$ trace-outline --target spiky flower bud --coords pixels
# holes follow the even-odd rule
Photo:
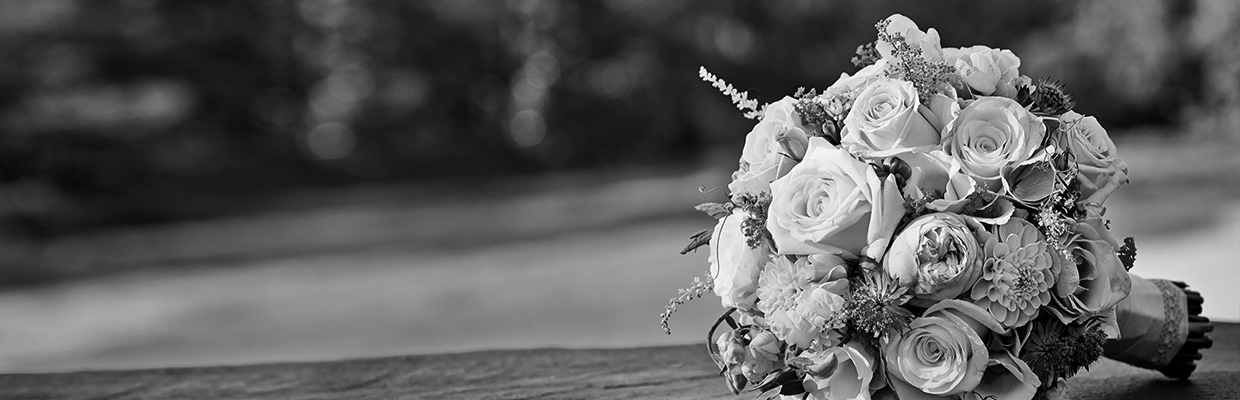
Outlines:
[[[1061,115],[1073,109],[1076,104],[1071,95],[1066,92],[1064,85],[1058,82],[1044,79],[1033,86],[1022,86],[1018,88],[1017,99],[1018,103],[1030,109],[1034,114],[1042,116],[1054,116]]]

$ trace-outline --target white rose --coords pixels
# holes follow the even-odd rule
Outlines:
[[[944,300],[930,307],[923,315],[910,323],[908,329],[886,343],[883,353],[889,373],[889,382],[900,398],[934,398],[926,395],[941,396],[956,396],[972,391],[980,385],[990,363],[990,353],[986,345],[990,336],[995,332],[1006,331],[986,311],[971,303],[958,300]]]
[[[868,82],[872,79],[884,76],[884,72],[888,62],[887,60],[879,60],[874,64],[868,65],[851,76],[846,73],[842,73],[839,79],[825,90],[824,93],[845,93],[858,91],[867,86]]]
[[[778,101],[768,105],[761,121],[747,134],[740,160],[740,167],[733,175],[733,181],[727,186],[731,194],[768,192],[771,182],[787,173],[803,154],[808,143],[808,133],[795,110],[795,99],[788,96]]]
[[[1127,183],[1127,164],[1118,157],[1116,147],[1107,132],[1093,116],[1085,117],[1075,112],[1070,111],[1059,117],[1062,122],[1068,145],[1078,164],[1081,173],[1085,179],[1093,183],[1093,187],[1085,186],[1081,188],[1082,197],[1087,197],[1114,176],[1122,183]]]
[[[927,152],[914,152],[901,154],[897,157],[909,165],[911,174],[904,187],[904,197],[912,199],[921,199],[934,192],[934,199],[926,204],[927,208],[938,211],[959,212],[963,209],[964,203],[968,196],[974,192],[975,186],[975,180],[964,171],[959,161],[951,157],[941,150],[934,150]]]
[[[956,68],[958,73],[966,84],[980,95],[987,96],[993,95],[1011,98],[1016,98],[1016,85],[1019,74],[1020,59],[1009,50],[1003,49],[994,49],[984,46],[973,46],[966,48],[948,48],[942,49],[945,61]]]
[[[922,55],[927,61],[938,62],[944,59],[938,32],[932,28],[924,32],[919,29],[915,22],[900,14],[894,14],[885,20],[887,25],[886,33],[902,35],[907,43],[922,50]],[[883,59],[895,59],[893,52],[894,48],[892,44],[882,41],[878,41],[875,47]]]
[[[853,153],[861,156],[874,158],[883,157],[912,149],[927,149],[939,144],[941,136],[920,109],[926,108],[926,114],[932,115],[928,108],[920,104],[918,93],[912,83],[902,80],[883,78],[874,78],[859,94],[844,121],[844,130],[841,145]]]
[[[741,222],[750,216],[749,212],[736,208],[732,214],[720,220],[715,227],[709,243],[710,249],[709,261],[711,266],[711,274],[714,278],[714,292],[719,296],[724,307],[733,307],[744,310],[753,310],[755,306],[758,281],[762,266],[767,263],[769,251],[765,245],[760,245],[756,248],[750,248],[747,244],[747,239],[741,228]]]
[[[1131,278],[1117,255],[1119,243],[1106,228],[1102,218],[1095,217],[1079,221],[1068,245],[1069,250],[1073,256],[1067,265],[1062,266],[1054,287],[1055,293],[1050,310],[1064,322],[1078,321],[1082,318],[1100,315],[1127,297],[1131,291]]]
[[[805,158],[784,177],[772,183],[772,202],[769,208],[767,226],[781,254],[804,254],[831,253],[854,259],[863,254],[879,260],[904,210],[903,202],[893,175],[881,181],[870,166],[853,158],[845,151],[831,145],[821,138],[812,138]]]
[[[875,359],[864,346],[855,341],[850,341],[844,345],[808,351],[801,355],[811,362],[803,382],[804,388],[815,399],[868,399],[877,386],[884,385],[883,379],[875,379],[875,370],[880,368]]]
[[[1095,118],[1091,116],[1087,117],[1070,110],[1060,117],[1068,135],[1068,144],[1079,164],[1102,168],[1106,168],[1112,165],[1118,159],[1116,146],[1110,138],[1107,132]]]
[[[1040,153],[1045,135],[1045,127],[1039,119],[1014,100],[1003,97],[981,97],[965,107],[947,129],[943,142],[943,148],[946,153],[959,160],[965,171],[978,180],[986,184],[990,190],[1005,194],[1012,186],[1005,176],[1021,165],[1037,161],[1034,156]]]

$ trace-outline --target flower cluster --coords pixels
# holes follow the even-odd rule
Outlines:
[[[711,351],[734,392],[751,387],[799,398],[866,399],[873,397],[1027,399],[1052,388],[1097,358],[1104,338],[1115,333],[1115,305],[1129,294],[1130,241],[1121,247],[1102,219],[1103,202],[1128,179],[1126,165],[1098,120],[1072,111],[1073,103],[1062,86],[1020,75],[1020,59],[1009,50],[977,46],[943,49],[937,31],[922,31],[909,18],[896,14],[879,23],[878,41],[859,50],[859,72],[844,75],[824,90],[798,94],[761,107],[759,121],[748,134],[729,189],[730,203],[706,208],[720,221],[709,233],[711,286],[728,311],[723,318],[733,330],[712,336]],[[725,90],[742,103],[748,98]]]

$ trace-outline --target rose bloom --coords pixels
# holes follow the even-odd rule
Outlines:
[[[916,148],[928,149],[940,143],[939,132],[920,110],[925,109],[927,115],[933,116],[925,106],[921,105],[917,92],[912,83],[907,81],[887,78],[875,78],[859,94],[844,121],[844,128],[841,144],[852,153],[868,157],[883,157]]]
[[[922,199],[932,191],[936,194],[935,198],[926,204],[927,208],[938,211],[959,212],[963,210],[965,199],[975,191],[975,180],[964,171],[959,161],[939,149],[926,152],[913,152],[901,154],[896,157],[908,164],[911,173],[903,189],[904,197],[912,199]]]
[[[888,64],[887,60],[879,60],[874,64],[868,65],[852,75],[841,73],[840,78],[816,97],[815,101],[823,105],[829,115],[835,118],[843,118],[851,108],[857,96],[868,84],[872,80],[885,75],[885,70]]]
[[[942,50],[946,62],[956,68],[963,81],[976,93],[985,96],[1000,96],[1010,98],[1016,98],[1016,84],[1019,74],[1020,59],[1008,49],[992,49],[988,47],[979,45],[966,48],[946,48]]]
[[[945,152],[960,161],[965,171],[986,184],[991,191],[1002,189],[1005,193],[1011,186],[1004,175],[1020,165],[1034,161],[1033,157],[1040,151],[1046,128],[1038,118],[1012,99],[1001,97],[981,97],[963,109],[948,129],[942,144]]]
[[[981,247],[965,217],[948,213],[934,213],[917,218],[896,235],[882,263],[888,274],[899,281],[901,285],[911,287],[914,305],[928,306],[939,300],[957,297],[971,287],[980,275],[982,259]],[[983,228],[978,224],[974,223],[978,231]]]
[[[996,334],[1007,334],[1006,330],[984,310],[974,304],[959,300],[944,300],[927,309],[924,315],[911,323],[909,331],[885,344],[884,356],[890,384],[901,399],[945,398],[971,392],[986,398],[1028,400],[1032,398],[1041,382],[1025,363],[1005,350],[990,351],[987,345]]]
[[[812,362],[803,381],[804,389],[815,399],[869,399],[871,393],[884,383],[881,379],[873,379],[877,366],[873,355],[854,340],[844,345],[806,352],[801,355]]]
[[[834,147],[821,138],[812,138],[805,158],[784,177],[771,184],[772,195],[767,224],[780,254],[805,254],[828,253],[856,259],[868,248],[868,257],[879,259],[904,211],[903,202],[893,175],[881,181],[870,166],[853,158],[845,151]]]
[[[1127,164],[1117,156],[1117,149],[1107,132],[1093,116],[1085,117],[1075,112],[1069,111],[1060,117],[1064,128],[1068,147],[1076,159],[1082,175],[1094,184],[1094,187],[1081,187],[1083,197],[1087,197],[1113,175],[1119,175],[1120,181],[1127,181]]]
[[[733,307],[743,310],[754,310],[759,273],[768,260],[769,251],[766,245],[760,245],[756,248],[751,248],[746,244],[747,239],[741,228],[741,224],[750,214],[737,207],[729,216],[720,220],[715,227],[709,243],[710,249],[709,260],[711,267],[711,274],[714,278],[714,292],[719,296],[724,307]]]
[[[943,52],[940,42],[940,37],[937,31],[932,28],[924,32],[919,29],[915,22],[900,14],[894,14],[885,20],[887,24],[886,33],[902,35],[910,46],[922,49],[922,55],[927,61],[939,62],[944,60]],[[894,46],[886,41],[876,41],[876,49],[884,59],[894,59]]]
[[[974,393],[983,398],[1031,400],[1041,382],[1025,362],[1003,349],[990,350],[1001,346],[988,346],[999,334],[1008,335],[1008,331],[985,310],[971,303],[959,300],[944,300],[927,309],[923,317],[915,319],[906,333],[886,343],[884,357],[891,387],[901,399],[921,399],[956,398],[963,393]]]
[[[1039,204],[1051,195],[1056,189],[1056,182],[1059,174],[1051,162],[1035,162],[1018,166],[1005,175],[1005,179],[1010,185],[1009,192],[1012,198],[1024,204],[1031,205]]]
[[[1041,380],[1023,360],[1014,356],[1006,350],[991,351],[990,360],[986,371],[980,383],[973,391],[981,399],[1030,400],[1036,395],[1038,387],[1041,386]]]
[[[880,78],[885,75],[885,70],[888,64],[887,60],[879,60],[874,64],[868,65],[852,75],[846,73],[842,73],[839,79],[825,90],[824,93],[843,93],[858,92],[866,87],[872,79]]]
[[[786,174],[804,154],[808,141],[807,129],[802,125],[800,117],[795,110],[795,99],[786,97],[767,106],[763,117],[747,135],[740,159],[740,167],[733,175],[733,180],[728,187],[731,194],[768,192],[770,182]]]
[[[1069,248],[1073,256],[1071,262],[1063,267],[1054,286],[1055,295],[1052,299],[1053,308],[1048,309],[1066,323],[1076,321],[1083,318],[1101,314],[1127,297],[1131,289],[1131,280],[1116,252],[1120,245],[1105,227],[1101,218],[1090,218],[1077,224],[1075,232],[1069,241]]]

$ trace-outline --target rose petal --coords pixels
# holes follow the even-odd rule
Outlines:
[[[895,391],[899,400],[933,400],[958,399],[959,396],[939,396],[926,393],[894,376],[889,376],[889,384]]]
[[[1049,165],[1039,164],[1026,164],[1013,169],[1009,178],[1005,180],[1013,185],[1010,191],[1014,198],[1026,204],[1035,203],[1045,199],[1054,192],[1056,174]]]
[[[994,398],[1008,400],[1031,400],[1036,393],[1041,382],[1024,361],[1014,357],[1007,350],[991,352],[987,370],[981,382],[974,390],[981,398]]]
[[[1007,331],[987,310],[973,303],[956,299],[947,299],[937,303],[926,310],[925,315],[931,315],[939,312],[952,314],[958,317],[966,317],[973,322],[967,322],[975,331],[980,332],[979,327],[983,327],[995,333],[1003,333]]]

